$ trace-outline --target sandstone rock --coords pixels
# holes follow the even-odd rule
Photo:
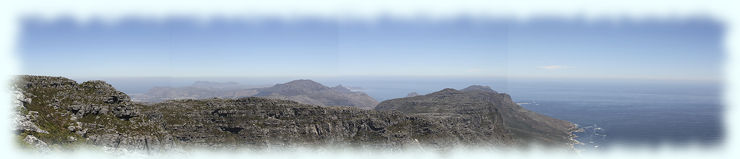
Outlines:
[[[15,115],[14,120],[15,118],[15,122],[16,128],[15,126],[15,131],[29,131],[41,133],[48,133],[47,131],[43,130],[36,125],[29,117],[28,115],[26,116]]]
[[[26,115],[17,114],[13,114],[13,118],[15,126],[14,131],[18,132],[19,131],[29,131],[41,133],[48,133],[48,132],[40,128],[34,123],[39,114],[37,111],[28,111]],[[18,111],[23,110],[27,110],[26,105],[31,103],[31,99],[26,97],[19,91],[14,91],[16,99],[14,101],[14,106]]]
[[[68,141],[73,142],[77,140],[76,138],[72,136],[68,136],[67,140],[68,138]]]
[[[41,152],[48,152],[50,151],[49,147],[45,142],[40,140],[34,136],[30,135],[28,135],[22,140],[26,143],[32,146],[37,150]]]
[[[114,107],[112,111],[113,114],[117,117],[125,120],[129,120],[131,118],[138,116],[138,113],[136,109],[132,106],[123,105],[119,105],[115,107]]]

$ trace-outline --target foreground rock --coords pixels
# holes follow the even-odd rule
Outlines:
[[[170,142],[168,134],[147,118],[142,116],[140,109],[142,105],[131,102],[130,98],[125,94],[116,90],[110,85],[102,81],[89,81],[78,84],[74,81],[60,77],[32,76],[20,76],[14,86],[23,97],[28,98],[27,102],[18,102],[17,109],[19,115],[32,117],[30,121],[37,125],[38,130],[30,129],[17,129],[16,134],[23,138],[29,138],[28,141],[32,141],[36,138],[43,143],[56,147],[68,147],[86,143],[110,147],[148,147],[152,145],[163,145]],[[23,122],[15,124],[23,126]]]

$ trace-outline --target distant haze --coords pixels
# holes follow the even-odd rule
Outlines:
[[[453,78],[449,77],[445,78],[441,77],[432,78],[408,77],[397,77],[393,78],[389,77],[382,78],[372,77],[364,78],[313,78],[312,80],[328,86],[333,86],[342,85],[355,91],[359,91],[364,92],[379,101],[396,98],[406,97],[408,93],[415,92],[422,95],[428,93],[434,92],[446,88],[450,88],[461,89],[474,84],[490,86],[493,89],[499,92],[509,93],[516,90],[520,87],[548,87],[566,85],[583,87],[600,86],[619,87],[619,85],[641,86],[702,85],[718,86],[722,84],[717,82],[687,81],[645,80],[630,80],[578,79],[541,79],[519,78]],[[235,82],[239,84],[241,88],[260,88],[269,87],[281,83],[285,83],[299,78],[290,79],[276,78],[249,78],[245,77],[219,78],[201,78],[72,78],[80,83],[89,80],[103,80],[112,84],[117,89],[129,94],[138,94],[147,92],[150,89],[156,87],[183,87],[190,86],[197,81],[228,82]],[[512,97],[517,98],[516,94]],[[610,89],[606,87],[602,89]]]

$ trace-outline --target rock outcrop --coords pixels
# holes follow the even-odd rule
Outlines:
[[[41,152],[49,152],[50,150],[48,145],[44,142],[32,135],[28,135],[24,137],[23,141],[27,144],[28,144],[38,151]]]
[[[436,92],[425,95],[403,98],[387,100],[380,103],[375,109],[383,111],[397,111],[414,114],[439,114],[445,118],[456,115],[478,117],[482,122],[489,118],[498,120],[493,120],[501,123],[476,123],[473,125],[491,125],[494,127],[499,127],[503,126],[519,144],[525,145],[534,142],[541,144],[558,146],[563,145],[572,146],[572,133],[576,128],[575,124],[546,116],[527,110],[514,103],[509,95],[504,93],[498,93],[486,86],[474,85],[461,90],[457,90],[449,88]]]
[[[31,120],[40,130],[28,129],[20,129],[15,132],[20,136],[34,136],[28,141],[37,141],[33,137],[47,144],[60,146],[87,143],[111,147],[143,147],[158,144],[166,139],[167,133],[146,118],[141,116],[140,109],[142,105],[134,102],[125,94],[115,89],[109,84],[102,81],[88,81],[79,84],[72,80],[61,77],[33,76],[20,76],[13,86],[25,97],[29,98],[28,102],[21,102],[17,109],[19,115],[32,116]]]

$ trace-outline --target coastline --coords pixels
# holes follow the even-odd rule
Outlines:
[[[570,129],[569,130],[568,135],[569,133],[569,138],[570,142],[568,144],[570,148],[574,150],[578,153],[579,152],[575,147],[575,145],[582,144],[584,144],[579,141],[575,139],[578,137],[575,133],[582,132],[584,132],[584,129],[580,128],[578,124],[572,123],[572,125]]]

